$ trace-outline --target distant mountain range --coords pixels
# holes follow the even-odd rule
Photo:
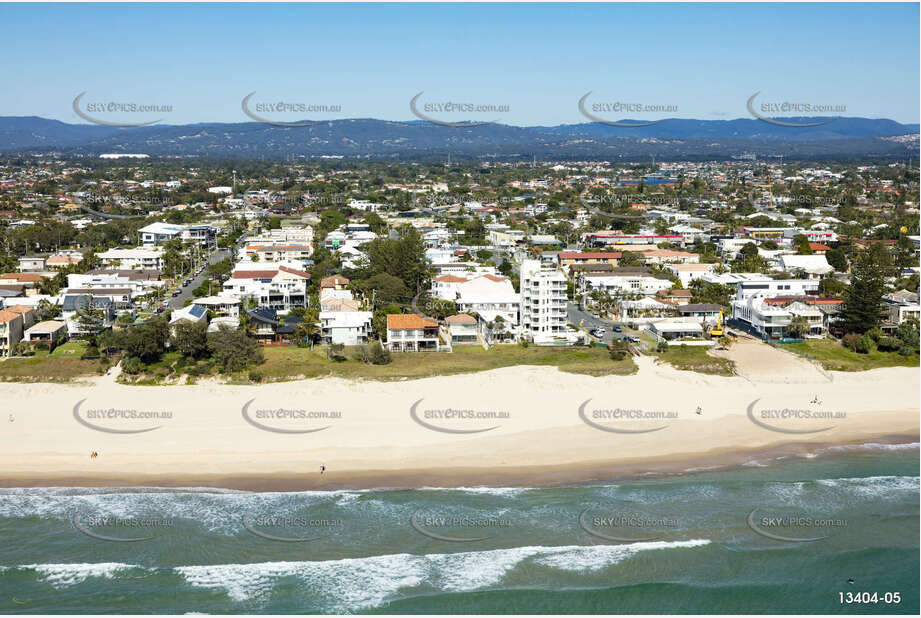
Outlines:
[[[859,118],[783,118],[783,122],[810,123],[829,121],[821,126],[799,127],[780,126],[756,119],[716,120],[667,119],[652,125],[628,128],[596,123],[550,126],[519,127],[497,124],[466,127],[447,127],[423,121],[399,122],[371,119],[334,120],[301,127],[285,127],[255,122],[117,127],[72,124],[36,117],[0,117],[0,154],[39,154],[55,152],[67,155],[97,155],[103,153],[144,153],[153,156],[190,156],[219,158],[276,159],[332,157],[407,160],[417,160],[437,157],[517,159],[570,160],[588,159],[633,160],[655,156],[661,159],[724,159],[749,155],[795,159],[852,158],[905,158],[919,147],[917,138],[903,138],[919,133],[919,124],[902,124],[891,120]],[[627,119],[618,122],[637,123]]]

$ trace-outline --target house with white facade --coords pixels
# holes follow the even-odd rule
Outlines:
[[[320,311],[319,316],[323,341],[327,344],[339,344],[352,346],[367,343],[371,335],[373,313],[369,311]]]
[[[384,346],[390,351],[403,352],[436,351],[440,350],[439,327],[437,322],[416,314],[392,314],[387,316],[387,339]]]
[[[162,247],[155,246],[150,248],[137,248],[129,249],[115,248],[96,254],[103,266],[132,270],[163,270]]]
[[[245,302],[254,299],[259,307],[285,312],[296,306],[305,307],[309,304],[307,291],[310,281],[309,273],[284,266],[269,268],[257,265],[239,265],[228,280],[224,283],[222,296],[229,296]]]
[[[580,288],[583,293],[589,293],[598,290],[610,295],[621,296],[654,296],[661,290],[669,289],[673,285],[672,281],[666,278],[653,276],[648,268],[640,267],[622,267],[608,273],[601,273],[585,274],[580,277]]]

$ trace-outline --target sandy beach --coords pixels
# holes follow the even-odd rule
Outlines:
[[[598,378],[564,373],[549,367],[513,367],[475,374],[391,382],[353,382],[330,378],[251,386],[235,386],[212,383],[187,386],[123,386],[109,376],[78,385],[0,383],[3,411],[0,427],[0,486],[135,485],[200,486],[258,490],[293,490],[317,488],[501,485],[543,485],[629,477],[739,464],[781,455],[810,453],[827,446],[873,442],[918,442],[919,429],[919,371],[915,368],[882,369],[858,373],[825,372],[807,363],[792,363],[785,374],[772,363],[764,376],[741,367],[739,377],[717,377],[676,370],[642,357],[637,375]]]

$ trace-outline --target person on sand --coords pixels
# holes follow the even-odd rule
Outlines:
[[[323,464],[321,464],[320,469],[320,473],[321,475],[325,472],[326,466]]]
[[[699,405],[696,409],[695,413],[698,415],[702,415],[702,409]]]

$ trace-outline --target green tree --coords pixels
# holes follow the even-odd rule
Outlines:
[[[230,328],[222,325],[217,332],[208,333],[207,338],[208,349],[212,358],[220,369],[225,374],[238,372],[252,365],[260,364],[263,360],[263,353],[261,348],[255,340],[247,335],[244,331]]]
[[[851,283],[844,296],[844,301],[840,315],[845,332],[864,333],[880,324],[883,312],[881,305],[886,289],[885,278],[892,272],[891,260],[882,243],[874,243],[867,252],[861,253],[853,263],[851,269]]]
[[[207,334],[207,323],[203,321],[199,322],[193,322],[186,320],[180,320],[172,326],[172,335],[171,339],[172,347],[186,358],[197,359],[205,357],[208,353]]]

